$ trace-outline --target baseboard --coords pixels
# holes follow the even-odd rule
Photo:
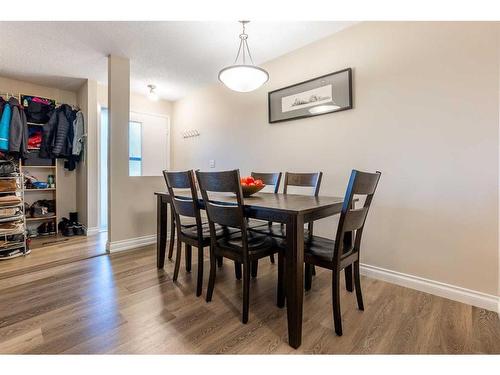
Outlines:
[[[453,300],[481,308],[496,312],[500,314],[500,298],[496,296],[440,282],[390,270],[366,264],[361,264],[360,267],[361,274],[371,278],[382,280],[391,283],[428,293]]]
[[[99,233],[100,231],[98,227],[95,227],[91,228],[87,228],[86,235],[89,236],[95,235]]]
[[[106,249],[109,253],[113,253],[133,249],[157,243],[156,242],[156,234],[150,235],[112,242],[107,242]]]

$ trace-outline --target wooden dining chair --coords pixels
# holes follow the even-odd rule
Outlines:
[[[283,193],[287,194],[290,187],[312,188],[312,193],[315,197],[319,195],[323,172],[309,173],[299,173],[285,172]],[[286,237],[285,224],[275,223],[269,226],[261,226],[252,228],[252,230],[258,233],[271,235],[271,236],[284,239]],[[313,223],[309,222],[305,231],[306,236],[312,235],[313,231]]]
[[[182,245],[184,242],[186,252],[185,256],[186,264],[186,270],[190,273],[191,267],[191,259],[192,247],[198,248],[198,263],[196,296],[202,295],[203,273],[203,249],[211,244],[208,222],[203,222],[200,209],[198,202],[198,195],[192,170],[187,171],[173,172],[163,171],[168,190],[172,200],[171,209],[173,213],[177,234],[177,248],[174,271],[173,281],[177,281],[181,261]],[[186,192],[183,192],[182,197],[176,196],[175,189],[188,189],[190,197],[186,197]],[[217,227],[215,236],[221,237],[224,234],[222,228]]]
[[[219,172],[196,172],[197,177],[207,214],[211,234],[210,261],[210,275],[206,299],[208,303],[212,300],[216,277],[216,258],[220,256],[225,257],[235,262],[236,267],[243,266],[243,300],[242,323],[248,323],[250,276],[251,262],[278,252],[273,239],[269,236],[263,235],[248,231],[246,219],[244,215],[244,204],[239,172],[238,170]],[[235,229],[236,233],[220,238],[216,236],[217,225]],[[215,193],[232,193],[235,197],[230,202],[218,203]],[[278,278],[279,289],[284,275],[279,273]]]
[[[312,188],[312,194],[318,197],[322,179],[322,172],[310,173],[299,173],[285,172],[284,185],[283,193],[288,194],[288,188],[291,187]],[[261,234],[264,234],[284,240],[286,237],[286,232],[285,225],[281,223],[274,223],[270,222],[269,225],[252,226],[251,230]],[[307,237],[313,234],[313,223],[309,222],[305,230],[305,236]],[[258,262],[252,265],[252,276],[256,277],[258,268]],[[315,275],[315,270],[313,266],[313,272]],[[284,247],[284,242],[281,246]]]
[[[342,336],[340,301],[340,271],[350,266],[354,267],[354,281],[358,306],[359,310],[364,310],[360,280],[359,260],[361,239],[366,219],[381,173],[369,173],[353,170],[350,177],[336,233],[335,240],[313,235],[305,239],[304,248],[304,261],[306,265],[305,285],[306,291],[311,289],[312,278],[311,265],[328,269],[332,271],[332,297],[334,324],[337,335]],[[357,209],[352,206],[354,195],[366,196],[363,207]],[[354,231],[354,242],[351,235]]]

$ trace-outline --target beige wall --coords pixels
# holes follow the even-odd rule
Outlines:
[[[77,96],[75,92],[68,91],[34,84],[27,82],[11,79],[4,77],[0,77],[0,91],[5,91],[12,92],[16,94],[36,95],[55,99],[57,102],[75,105],[77,104]],[[63,160],[58,160],[57,167],[58,181],[56,197],[57,201],[57,214],[59,218],[63,216],[69,217],[69,212],[76,211],[76,171],[71,172],[64,170],[63,164]],[[41,195],[38,191],[36,199],[44,199],[48,195]]]
[[[157,191],[161,191],[165,189],[163,177],[128,177],[128,126],[126,121],[114,134],[115,138],[122,148],[118,155],[113,154],[116,160],[112,161],[110,172],[120,181],[112,187],[111,193],[118,203],[111,211],[111,220],[113,221],[112,242],[153,235],[156,233],[156,203],[153,193]],[[142,95],[130,93],[130,111],[167,116],[171,116],[171,103],[165,100],[153,101]],[[98,85],[98,103],[100,107],[108,107],[108,87],[104,85]],[[114,163],[119,163],[118,167],[114,167]]]
[[[492,23],[368,23],[357,25],[265,64],[271,76],[269,83],[255,92],[243,94],[232,92],[218,84],[197,91],[174,104],[172,124],[173,167],[177,169],[196,168],[208,169],[209,158],[216,160],[216,169],[240,168],[243,175],[253,171],[324,171],[324,177],[321,194],[343,196],[351,168],[369,171],[382,170],[382,176],[364,236],[362,262],[491,294],[497,294],[498,278],[498,175],[499,77],[497,25]],[[267,122],[267,92],[347,67],[353,67],[354,110],[272,125]],[[334,236],[335,220],[326,220],[316,227],[319,234]],[[182,139],[180,132],[185,129],[199,129],[201,137]]]
[[[77,94],[77,100],[85,118],[84,131],[87,135],[82,159],[76,175],[76,204],[79,215],[79,219],[88,229],[88,234],[98,230],[97,215],[97,206],[95,203],[97,200],[98,182],[97,178],[98,172],[97,167],[97,124],[98,116],[97,93],[97,82],[94,80],[87,80],[81,87]]]

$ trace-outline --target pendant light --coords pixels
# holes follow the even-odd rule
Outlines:
[[[254,64],[247,42],[248,36],[245,32],[245,25],[250,21],[239,21],[242,25],[242,33],[239,35],[240,41],[239,47],[236,58],[232,65],[224,68],[220,71],[218,77],[221,82],[231,90],[241,92],[249,92],[257,89],[269,80],[269,74],[263,69]],[[250,61],[247,64],[247,56]]]

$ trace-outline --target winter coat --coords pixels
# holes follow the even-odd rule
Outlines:
[[[26,158],[27,152],[28,131],[27,124],[26,116],[22,106],[20,106],[19,102],[16,98],[12,97],[9,100],[9,104],[12,112],[9,131],[9,152],[18,154],[21,159]]]
[[[40,158],[68,158],[72,156],[72,150],[74,137],[73,122],[76,118],[76,114],[69,105],[63,104],[55,110],[52,113],[48,122],[44,126],[42,141],[40,148]]]
[[[58,109],[53,111],[48,121],[43,127],[42,144],[41,142],[39,156],[42,158],[46,158],[50,159],[54,158],[52,151],[57,130],[58,114]]]
[[[76,114],[76,118],[74,122],[73,121],[74,136],[72,150],[72,154],[76,156],[80,155],[83,146],[84,124],[84,120],[83,113],[79,110]]]
[[[3,102],[3,109],[2,114],[0,118],[0,151],[9,151],[9,133],[11,117],[11,109],[7,102]]]
[[[52,149],[52,153],[57,157],[62,157],[69,156],[73,153],[71,152],[73,141],[73,129],[72,125],[75,115],[71,112],[73,112],[71,106],[64,104],[58,109],[57,124],[57,129],[55,137],[54,144]]]

